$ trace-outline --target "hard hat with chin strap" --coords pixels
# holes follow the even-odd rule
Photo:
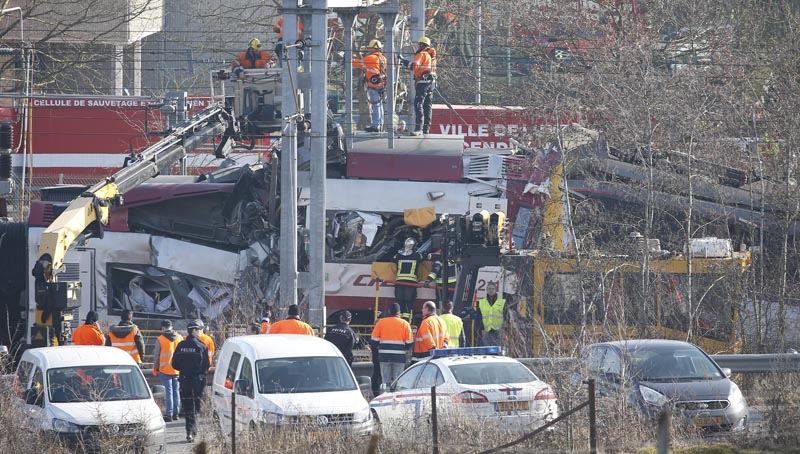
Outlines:
[[[252,38],[249,43],[249,47],[255,49],[256,49],[262,46],[261,45],[260,40],[256,38]]]
[[[369,44],[368,48],[382,49],[382,43],[377,39],[372,39]]]
[[[428,46],[431,46],[431,42],[429,38],[424,36],[418,40],[418,44],[424,44]]]

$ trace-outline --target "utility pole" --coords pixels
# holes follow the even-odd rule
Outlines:
[[[311,156],[310,187],[311,197],[306,218],[310,219],[309,281],[307,287],[310,291],[308,321],[313,326],[323,326],[325,322],[324,303],[325,292],[324,271],[326,224],[325,202],[327,131],[327,89],[328,85],[326,52],[327,46],[327,14],[328,0],[312,0],[312,25],[310,69],[312,83],[310,105],[311,103]]]
[[[297,61],[295,48],[289,48],[285,46],[294,43],[297,38],[297,0],[284,0],[283,23],[283,32],[286,58],[282,68],[282,131],[280,164],[281,180],[280,261],[280,306],[284,308],[297,303],[298,274],[297,265],[297,195],[298,191],[297,178],[297,121],[303,121],[302,108],[299,104],[300,94],[295,88],[297,79]]]

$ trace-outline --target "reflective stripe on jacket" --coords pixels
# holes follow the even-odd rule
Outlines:
[[[459,347],[460,343],[459,341],[463,327],[463,322],[461,318],[453,314],[444,314],[439,317],[444,321],[447,328],[449,339],[448,345],[451,347]]]
[[[132,330],[125,336],[121,338],[116,336],[113,331],[109,331],[108,336],[111,342],[111,346],[118,348],[130,354],[137,363],[141,363],[142,360],[136,345],[135,338],[139,332],[138,327]]]
[[[436,75],[436,51],[431,47],[416,51],[412,64],[412,68],[414,75],[414,80],[418,82],[425,81],[426,79],[426,74],[435,77]]]
[[[172,359],[177,345],[184,339],[179,335],[172,341],[163,335],[160,335],[157,339],[159,344],[158,372],[168,375],[179,375],[178,371],[172,367]],[[157,360],[154,357],[154,362]]]
[[[505,303],[505,299],[498,297],[493,305],[489,303],[488,299],[484,298],[479,301],[479,308],[483,322],[484,330],[487,331],[493,331],[501,329],[503,321],[503,310]]]
[[[261,324],[261,330],[262,334],[266,334],[268,331],[270,326],[270,322],[268,321],[262,321]]]
[[[199,336],[199,340],[205,344],[208,350],[208,354],[209,364],[213,364],[213,359],[215,351],[215,344],[213,340],[210,336],[205,333],[203,333]]]
[[[413,252],[407,255],[399,253],[395,254],[394,259],[397,265],[396,281],[418,282],[417,269],[423,257],[417,252]]]
[[[413,357],[420,357],[428,356],[429,350],[436,348],[442,348],[449,343],[449,336],[445,322],[439,316],[434,314],[427,317],[422,321],[417,331],[414,346]]]
[[[385,84],[387,61],[386,57],[381,52],[377,51],[368,54],[361,59],[353,59],[353,68],[365,69],[365,77],[368,88],[383,88]]]
[[[372,332],[371,339],[373,345],[378,345],[378,362],[392,362],[405,363],[406,359],[406,351],[410,345],[414,343],[414,338],[409,323],[401,318],[396,316],[390,316],[378,320]]]

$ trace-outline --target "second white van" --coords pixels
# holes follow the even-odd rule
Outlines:
[[[313,336],[297,335],[271,335],[267,334],[227,338],[222,347],[213,381],[213,416],[219,422],[222,433],[230,433],[232,424],[231,399],[233,391],[237,390],[235,415],[237,432],[262,428],[278,429],[287,428],[298,428],[313,436],[318,432],[334,430],[348,431],[356,435],[370,435],[373,429],[373,420],[368,403],[362,394],[360,386],[369,387],[369,377],[363,377],[357,381],[340,351],[332,343]]]

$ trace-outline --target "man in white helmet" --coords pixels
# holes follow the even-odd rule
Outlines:
[[[419,282],[417,273],[420,265],[423,259],[421,255],[415,251],[416,241],[409,237],[404,241],[404,248],[400,250],[395,254],[393,259],[397,265],[397,271],[395,289],[395,297],[396,301],[401,307],[402,316],[410,321],[412,314],[413,304],[416,298],[417,286]]]
[[[353,67],[363,69],[367,89],[371,112],[371,118],[372,122],[371,126],[365,129],[369,132],[381,132],[383,123],[383,102],[385,95],[385,90],[387,63],[387,59],[382,53],[382,43],[377,39],[372,39],[369,44],[366,55],[361,59],[353,58]]]

